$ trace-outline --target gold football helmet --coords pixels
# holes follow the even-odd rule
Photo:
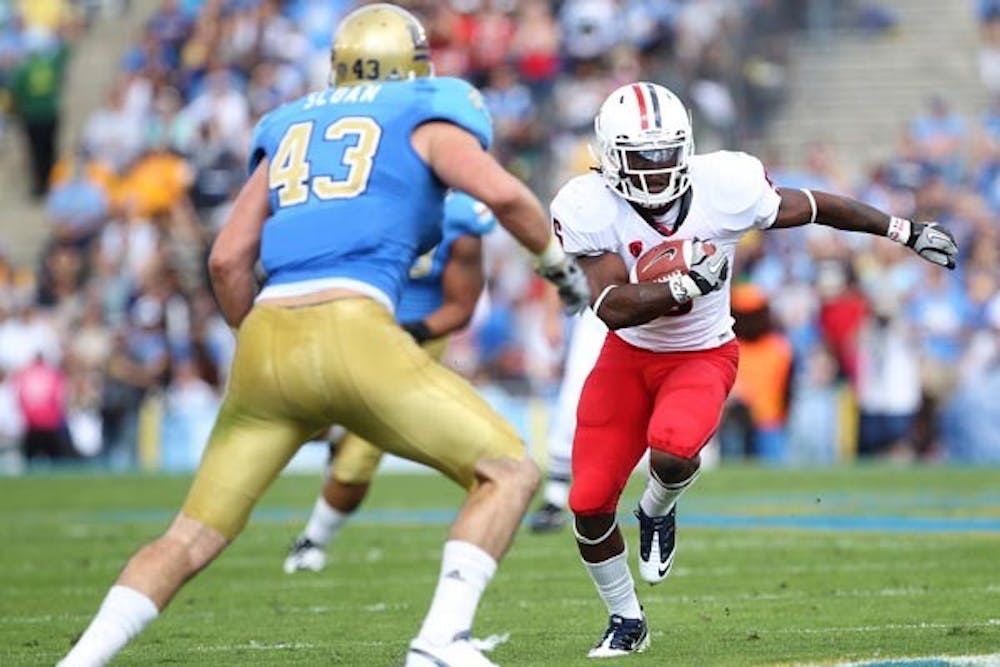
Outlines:
[[[406,10],[388,3],[378,3],[362,7],[348,14],[339,24],[334,35],[331,50],[331,68],[330,83],[335,86],[348,85],[358,82],[384,80],[403,80],[434,75],[425,29],[418,19]]]

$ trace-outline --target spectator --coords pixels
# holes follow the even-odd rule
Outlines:
[[[15,387],[7,373],[0,366],[0,474],[8,474],[20,472],[22,459],[21,451],[25,430],[24,422]]]
[[[35,28],[24,34],[26,57],[13,71],[9,84],[13,108],[23,127],[30,150],[31,166],[31,195],[40,199],[48,190],[48,181],[58,150],[58,137],[60,122],[60,102],[63,78],[69,49],[43,28]]]
[[[13,382],[25,427],[22,443],[23,454],[29,465],[39,459],[54,461],[76,458],[69,438],[66,423],[68,394],[66,377],[62,370],[48,362],[43,354],[38,353],[28,365],[14,374]]]
[[[801,356],[802,371],[793,378],[791,392],[792,396],[787,424],[787,440],[789,444],[789,462],[796,464],[828,465],[838,461],[840,443],[844,439],[842,431],[843,393],[838,377],[838,368],[835,358],[822,344],[816,344]]]
[[[528,0],[519,4],[517,22],[511,45],[511,55],[516,61],[518,71],[522,79],[532,90],[535,97],[542,101],[546,99],[560,70],[559,46],[560,42],[559,27],[551,12],[550,4],[545,0]]]
[[[950,182],[955,182],[960,174],[959,151],[967,130],[965,122],[959,115],[952,111],[946,99],[942,96],[933,96],[928,102],[927,111],[916,118],[912,123],[911,132],[922,154],[934,164],[945,170]]]
[[[859,410],[858,455],[864,457],[880,457],[907,458],[912,456],[912,447],[909,438],[914,419],[921,402],[919,360],[912,330],[902,317],[898,295],[890,291],[880,290],[870,295],[870,313],[859,332],[858,343],[858,398]]]
[[[145,133],[141,118],[127,107],[125,95],[126,83],[120,80],[109,92],[105,105],[91,116],[84,129],[84,145],[87,153],[98,161],[110,165],[114,171],[119,172],[140,155],[144,145]]]
[[[754,456],[772,463],[782,463],[788,456],[784,430],[788,401],[792,363],[792,349],[787,339],[775,329],[766,295],[760,288],[749,284],[735,286],[732,291],[732,309],[735,319],[734,331],[740,343],[740,365],[727,409],[729,421],[742,421],[740,428],[729,423],[723,430],[722,445],[723,456],[747,457]]]
[[[73,245],[85,251],[98,233],[108,214],[109,204],[106,189],[95,179],[90,177],[87,172],[87,161],[85,155],[76,155],[67,160],[65,177],[61,173],[57,183],[55,177],[46,204],[46,211],[48,219],[53,226],[53,235],[59,242]]]

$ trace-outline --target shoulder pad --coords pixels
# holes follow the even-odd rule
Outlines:
[[[757,158],[744,152],[718,151],[716,152],[692,157],[690,161],[692,184],[697,194],[706,198],[712,208],[722,213],[730,215],[741,213],[749,209],[759,201],[764,189],[769,186],[763,165]]]
[[[572,178],[560,189],[550,204],[550,213],[553,218],[582,232],[593,233],[612,226],[618,212],[619,201],[616,195],[610,191],[599,174],[592,172]]]

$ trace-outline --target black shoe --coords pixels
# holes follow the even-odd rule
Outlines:
[[[541,534],[555,532],[562,530],[567,523],[568,519],[566,512],[560,507],[551,503],[546,502],[529,517],[529,525],[532,532]]]
[[[622,656],[631,653],[640,653],[648,647],[650,642],[645,618],[631,619],[616,615],[610,615],[609,624],[601,640],[588,653],[588,658],[601,658]]]
[[[640,506],[636,509],[635,515],[639,521],[640,533],[639,572],[642,579],[651,584],[657,584],[664,580],[672,567],[675,553],[676,529],[676,502],[669,512],[665,516],[651,517],[647,516]]]

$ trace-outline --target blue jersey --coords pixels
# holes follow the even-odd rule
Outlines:
[[[271,214],[263,226],[260,259],[267,276],[263,292],[287,294],[336,287],[356,288],[394,308],[416,256],[439,243],[445,187],[411,146],[411,134],[417,126],[436,119],[454,123],[476,136],[485,149],[492,143],[492,125],[478,92],[463,80],[445,77],[357,84],[314,92],[268,113],[255,127],[248,166],[252,172],[261,160],[267,157]]]
[[[397,318],[401,323],[421,320],[441,306],[444,300],[442,280],[445,267],[450,259],[451,246],[455,239],[464,235],[480,237],[492,231],[496,223],[494,216],[484,204],[463,193],[453,191],[447,196],[444,206],[443,238],[439,244],[417,259],[409,273],[410,280],[404,289],[397,311]]]

